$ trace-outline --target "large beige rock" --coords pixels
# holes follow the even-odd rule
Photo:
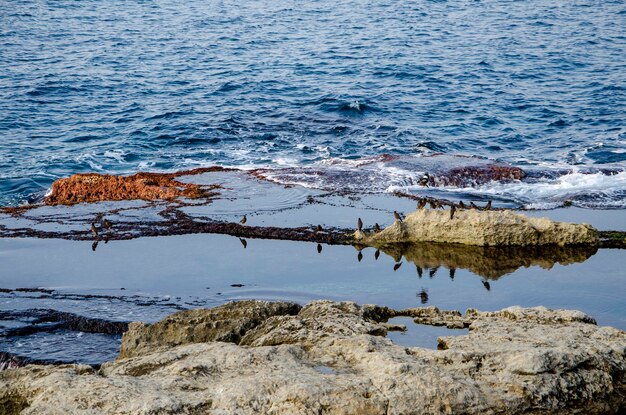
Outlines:
[[[274,302],[247,300],[239,302],[231,302],[213,309],[194,309],[173,314],[154,324],[149,325],[138,322],[131,323],[128,330],[124,335],[118,359],[140,355],[147,350],[152,350],[156,348],[170,347],[182,344],[217,341],[238,343],[243,335],[249,330],[257,326],[270,317],[280,315],[296,315],[302,307],[298,304],[287,302]]]
[[[197,337],[186,337],[179,346],[164,348],[156,343],[125,349],[132,357],[105,364],[98,372],[77,364],[60,367],[32,366],[0,372],[0,413],[14,413],[11,408],[21,409],[23,414],[383,414],[584,414],[615,413],[626,408],[626,333],[616,329],[596,326],[593,319],[577,311],[553,311],[540,307],[528,309],[514,307],[496,312],[469,311],[464,315],[431,307],[396,311],[382,307],[320,301],[304,306],[297,315],[275,313],[263,321],[247,326],[235,342],[195,342]],[[440,350],[398,346],[382,336],[386,331],[385,319],[398,315],[412,316],[422,322],[468,326],[470,335],[444,337],[439,339]],[[129,336],[139,338],[154,331],[154,326],[134,325]],[[238,308],[271,308],[272,304],[248,302],[244,305],[228,305],[230,312]],[[176,325],[189,326],[185,313],[177,313]],[[223,312],[213,310],[228,324]]]
[[[597,231],[589,225],[559,222],[546,218],[533,218],[511,211],[480,211],[475,209],[458,210],[451,220],[449,210],[424,209],[408,214],[403,222],[398,221],[378,233],[366,233],[357,231],[354,236],[356,241],[367,245],[380,246],[390,243],[409,242],[436,242],[486,246],[514,245],[519,246],[542,245],[553,245],[598,244]]]

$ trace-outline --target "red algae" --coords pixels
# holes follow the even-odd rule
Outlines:
[[[103,201],[142,200],[160,200],[171,201],[181,197],[192,199],[206,198],[208,199],[217,195],[215,191],[220,186],[216,185],[203,186],[191,183],[184,183],[174,179],[178,177],[199,174],[210,172],[230,170],[219,167],[208,167],[169,173],[153,173],[141,172],[128,176],[119,176],[95,173],[77,174],[55,181],[52,185],[52,191],[44,200],[45,205],[72,205],[80,203],[90,203]]]

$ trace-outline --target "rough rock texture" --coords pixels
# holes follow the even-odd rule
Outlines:
[[[142,172],[129,176],[104,175],[95,173],[76,174],[69,177],[57,180],[53,183],[51,192],[43,201],[48,205],[71,205],[79,203],[86,203],[104,201],[115,201],[141,199],[146,200],[172,200],[182,197],[193,199],[204,198],[209,198],[216,195],[214,191],[217,186],[205,186],[177,181],[175,177],[198,174],[222,168],[205,168],[173,173],[148,173]]]
[[[451,220],[449,211],[445,210],[422,209],[407,215],[403,222],[397,221],[392,225],[377,233],[366,234],[362,232],[355,232],[355,239],[362,243],[379,246],[389,243],[408,242],[436,242],[486,246],[497,246],[512,245],[521,246],[544,245],[572,245],[581,244],[598,245],[598,232],[589,225],[553,221],[547,218],[532,218],[510,211],[480,211],[473,209],[457,211]]]
[[[216,341],[238,343],[243,335],[252,328],[257,326],[272,316],[291,315],[297,314],[301,308],[298,304],[287,302],[268,302],[248,300],[239,302],[232,302],[213,309],[198,309],[179,312],[169,316],[159,322],[149,325],[138,322],[131,323],[123,338],[119,359],[140,355],[157,347],[170,347],[190,343],[196,343]]]
[[[469,310],[464,316],[431,308],[396,311],[381,307],[319,301],[303,307],[297,315],[276,314],[247,329],[237,344],[230,342],[193,343],[197,338],[186,338],[189,343],[165,349],[157,343],[126,350],[135,357],[109,362],[97,372],[88,367],[77,365],[56,367],[32,366],[0,372],[0,413],[16,413],[15,408],[22,409],[22,414],[364,414],[577,414],[618,413],[626,408],[626,333],[612,328],[596,326],[590,317],[575,311],[552,311],[541,307],[526,309],[515,307],[496,312]],[[469,326],[469,335],[439,338],[440,350],[400,347],[381,335],[385,333],[384,319],[396,315],[412,315],[422,319],[445,324],[447,320]],[[204,311],[223,319],[224,324],[235,329],[237,324],[226,319],[236,308],[274,309],[270,303],[247,303],[242,305],[229,305],[228,311]],[[192,329],[201,311],[198,316],[181,313],[170,324]],[[131,336],[155,335],[154,326],[131,327]]]

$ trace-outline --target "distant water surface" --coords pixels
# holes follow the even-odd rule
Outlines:
[[[52,2],[28,1],[0,1],[0,204],[15,204],[39,199],[56,178],[87,171],[122,173],[148,169],[160,171],[215,164],[250,167],[323,165],[329,161],[358,159],[383,154],[418,156],[434,152],[480,156],[523,166],[616,166],[622,169],[626,163],[626,4],[622,1],[407,1],[222,1],[58,1]],[[601,193],[604,186],[625,188],[623,175],[617,179],[593,180],[589,191]],[[605,207],[626,207],[623,193],[618,193]],[[544,193],[512,189],[529,193],[530,204]]]

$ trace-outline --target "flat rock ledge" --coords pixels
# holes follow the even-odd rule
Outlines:
[[[457,210],[451,219],[449,210],[421,209],[410,214],[402,221],[398,221],[381,231],[367,233],[360,231],[355,232],[354,237],[358,243],[375,246],[382,246],[390,243],[413,242],[435,242],[485,246],[580,245],[595,245],[599,243],[598,233],[591,225],[559,222],[546,218],[531,218],[519,213],[507,210],[482,211],[475,209]]]
[[[598,327],[591,317],[576,311],[512,307],[494,313],[469,310],[464,314],[430,307],[401,310],[344,302],[317,301],[304,306],[282,302],[243,301],[208,310],[183,311],[152,325],[133,323],[123,338],[121,357],[97,370],[82,365],[48,366],[32,365],[0,372],[0,414],[417,414],[583,414],[622,413],[626,408],[626,332],[608,327]],[[438,350],[396,345],[384,336],[390,328],[398,329],[387,320],[396,316],[412,316],[418,323],[470,328],[468,335],[440,337]]]

